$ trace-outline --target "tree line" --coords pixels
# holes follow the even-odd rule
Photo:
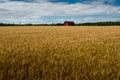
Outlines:
[[[92,23],[80,23],[74,25],[76,26],[120,26],[120,22],[96,22]],[[9,24],[5,23],[0,23],[0,26],[63,26],[63,23],[49,24],[15,24],[13,23],[14,24],[7,23]]]

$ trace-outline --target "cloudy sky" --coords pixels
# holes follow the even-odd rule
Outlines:
[[[73,21],[77,23],[90,22],[110,21],[120,21],[120,0],[0,0],[0,23],[33,23],[34,24],[39,23],[37,24],[46,23],[61,23],[65,21]]]

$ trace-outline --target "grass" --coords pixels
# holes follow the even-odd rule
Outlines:
[[[95,27],[49,27],[45,26],[47,27],[0,27],[0,80],[120,80],[120,27],[115,26],[101,27],[103,26]]]

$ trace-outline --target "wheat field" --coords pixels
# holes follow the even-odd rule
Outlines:
[[[5,26],[7,27],[0,27],[0,80],[120,80],[120,26],[96,26],[92,27],[88,26],[83,26],[64,27],[56,26],[57,27],[51,26],[43,26],[45,27],[39,26],[32,27],[30,26],[25,26],[23,27],[19,26],[9,27]]]

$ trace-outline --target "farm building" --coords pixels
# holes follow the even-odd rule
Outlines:
[[[64,24],[64,26],[74,26],[76,24],[72,21],[65,21]]]

